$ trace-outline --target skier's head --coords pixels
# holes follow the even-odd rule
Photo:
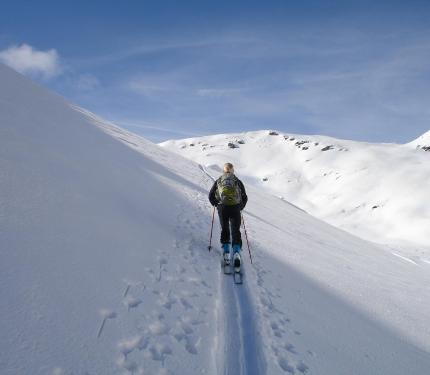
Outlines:
[[[234,173],[234,168],[232,163],[225,163],[223,167],[224,174],[225,173]]]

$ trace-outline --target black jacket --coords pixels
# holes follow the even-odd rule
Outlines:
[[[246,206],[248,199],[245,188],[241,180],[235,176],[237,180],[240,190],[241,194],[241,198],[240,209],[242,210]],[[215,193],[217,189],[217,184],[218,180],[216,180],[213,185],[209,193],[209,199],[210,203],[214,206],[216,206],[220,203],[217,199],[215,195]]]

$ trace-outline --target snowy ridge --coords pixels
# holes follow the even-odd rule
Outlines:
[[[420,246],[430,246],[430,238],[427,233],[430,222],[430,204],[426,197],[430,188],[430,171],[429,154],[396,144],[375,144],[342,140],[321,136],[308,136],[289,134],[271,131],[260,131],[244,133],[217,135],[168,141],[160,144],[165,148],[196,161],[205,166],[219,168],[224,162],[229,161],[236,165],[238,172],[246,182],[288,201],[300,207],[313,215],[363,238],[382,243],[398,244],[402,242]]]
[[[400,249],[372,244],[318,220],[257,186],[248,185],[249,203],[244,213],[254,261],[251,267],[245,250],[243,254],[245,274],[243,285],[237,286],[220,271],[220,252],[216,246],[219,230],[215,224],[213,252],[207,252],[211,213],[207,192],[218,172],[172,153],[70,104],[0,65],[0,183],[0,283],[0,329],[0,369],[2,374],[294,374],[424,374],[430,365],[430,330],[428,326],[430,286],[430,257],[424,252],[413,258]]]
[[[417,149],[420,149],[426,151],[430,151],[430,131],[427,132],[408,144],[409,145],[413,146]]]

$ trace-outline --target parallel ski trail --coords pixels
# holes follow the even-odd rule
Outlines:
[[[233,275],[222,275],[220,293],[221,291],[222,311],[219,317],[219,326],[221,341],[218,345],[222,345],[218,349],[218,359],[223,365],[219,370],[219,374],[230,375],[260,375],[266,373],[266,362],[263,354],[261,338],[256,327],[257,319],[255,308],[251,301],[250,293],[246,281],[246,275],[244,274],[242,284],[238,285],[234,283]],[[199,167],[212,182],[216,180],[206,169],[203,165],[199,164]]]
[[[223,275],[221,291],[223,303],[223,313],[221,318],[223,323],[220,327],[224,338],[222,351],[224,367],[220,370],[223,375],[256,374],[265,374],[265,361],[261,349],[261,339],[256,327],[256,320],[254,307],[251,301],[245,277],[243,285],[235,285],[231,275]]]

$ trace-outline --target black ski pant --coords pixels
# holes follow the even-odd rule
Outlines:
[[[219,218],[221,226],[221,244],[232,243],[232,245],[238,244],[242,247],[241,233],[240,232],[241,218],[240,205],[227,206],[220,204],[217,206]],[[231,240],[230,237],[230,232],[231,234]]]

